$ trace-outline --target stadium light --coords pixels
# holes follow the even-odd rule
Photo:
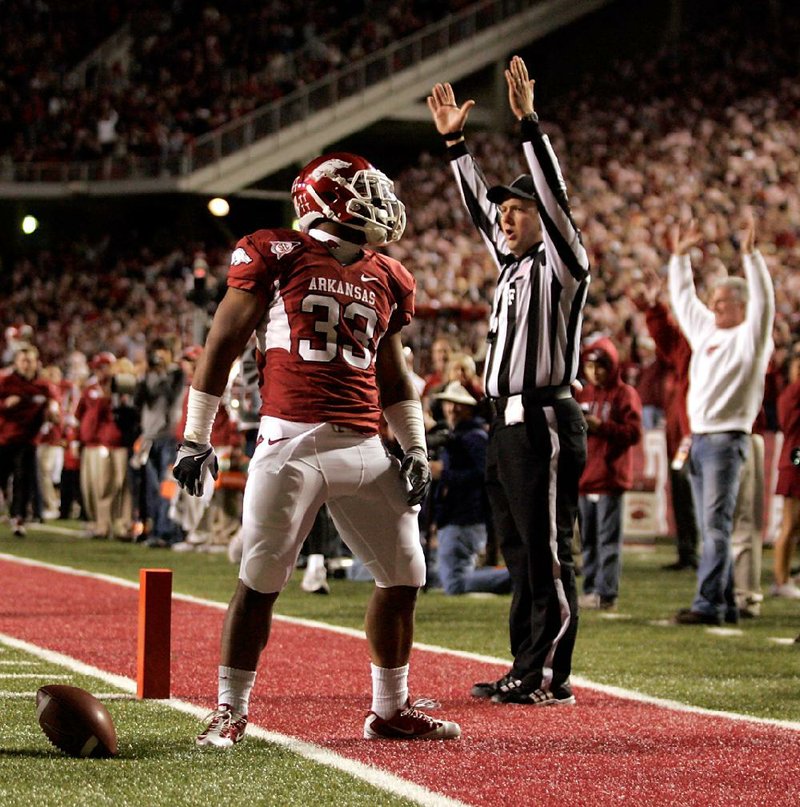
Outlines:
[[[21,225],[22,232],[27,235],[33,234],[39,228],[39,221],[34,215],[26,215],[23,219]]]
[[[227,216],[230,211],[230,205],[224,198],[218,197],[214,197],[208,203],[208,209],[213,216],[220,217]]]

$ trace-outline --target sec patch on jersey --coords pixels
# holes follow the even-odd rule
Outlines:
[[[116,756],[118,749],[116,733],[112,718],[104,705],[89,692],[77,687],[65,685],[47,685],[38,689],[36,695],[37,717],[42,730],[53,745],[72,757],[106,758]]]

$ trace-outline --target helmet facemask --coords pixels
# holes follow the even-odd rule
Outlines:
[[[361,225],[348,221],[341,223],[363,231],[369,244],[376,246],[397,241],[402,237],[406,223],[405,206],[395,195],[393,182],[379,170],[359,170],[353,178],[349,187],[354,196],[346,205],[347,212],[356,219],[365,223]]]

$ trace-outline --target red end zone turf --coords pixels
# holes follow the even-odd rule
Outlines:
[[[460,741],[425,743],[364,741],[360,739],[364,716],[369,706],[369,670],[366,643],[360,639],[280,621],[275,624],[268,653],[269,669],[262,668],[251,705],[251,723],[324,746],[341,755],[381,768],[432,790],[474,805],[712,805],[794,805],[800,803],[800,732],[773,726],[677,711],[577,688],[578,706],[541,708],[502,706],[476,701],[467,694],[471,682],[500,674],[503,669],[477,661],[419,650],[414,652],[410,681],[413,697],[429,696],[442,701],[441,714],[460,723],[464,735]],[[105,582],[0,560],[3,585],[0,595],[0,631],[115,673],[135,678],[137,590]],[[176,600],[173,607],[172,696],[212,708],[215,695],[218,643],[223,610]]]

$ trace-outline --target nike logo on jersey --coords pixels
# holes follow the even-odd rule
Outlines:
[[[249,264],[253,262],[253,260],[244,249],[240,247],[233,251],[231,258],[231,266],[235,266],[243,264]]]
[[[290,254],[296,247],[300,246],[300,242],[282,241],[273,241],[270,245],[270,251],[277,256],[278,260],[279,260],[286,255]]]
[[[289,437],[280,437],[282,438],[278,438],[272,439],[273,438],[268,439],[268,445],[272,446],[273,445],[283,441],[289,440],[291,438]]]
[[[378,278],[370,276],[368,276],[362,273],[361,276],[361,281],[363,282],[378,281]]]

